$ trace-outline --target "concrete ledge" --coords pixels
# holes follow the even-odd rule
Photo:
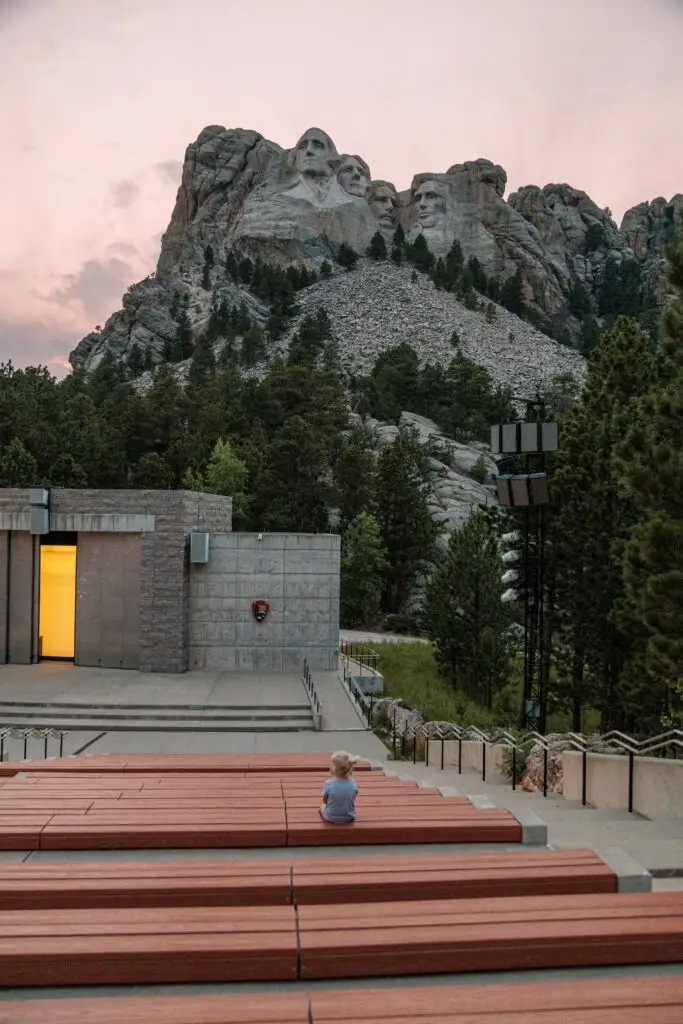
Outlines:
[[[487,810],[496,809],[496,805],[492,802],[488,796],[484,795],[469,795],[468,799],[473,806],[478,810]]]
[[[457,797],[461,795],[459,791],[455,788],[450,786],[437,787],[440,794],[445,797]]]
[[[652,891],[652,877],[649,871],[643,867],[625,851],[619,847],[612,847],[599,854],[604,861],[617,877],[619,893],[643,893]]]
[[[522,827],[522,843],[526,845],[534,845],[547,846],[547,825],[535,812],[526,808],[522,808],[509,811],[515,817]]]

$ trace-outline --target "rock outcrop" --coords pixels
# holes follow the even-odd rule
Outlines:
[[[427,477],[430,490],[428,504],[431,517],[438,526],[437,548],[446,551],[450,534],[461,528],[477,506],[497,503],[493,482],[497,470],[487,445],[479,442],[464,444],[454,441],[443,434],[436,423],[415,413],[403,411],[398,425],[384,424],[370,418],[351,417],[354,424],[365,428],[373,439],[377,451],[391,444],[402,431],[412,431],[425,452],[428,471]]]
[[[325,259],[333,263],[343,242],[362,255],[378,230],[389,246],[399,224],[410,240],[422,233],[435,256],[444,256],[457,238],[467,259],[477,257],[486,276],[499,282],[519,273],[527,305],[544,324],[565,325],[568,337],[577,336],[578,322],[573,316],[571,298],[580,283],[594,308],[606,259],[633,260],[643,266],[646,281],[658,287],[663,246],[672,233],[674,213],[683,205],[682,196],[641,205],[628,212],[621,228],[584,193],[565,185],[526,186],[504,199],[507,177],[503,168],[485,159],[456,163],[444,172],[417,173],[409,190],[399,193],[390,182],[372,179],[370,169],[361,156],[340,153],[331,138],[320,129],[308,129],[291,149],[284,149],[253,131],[210,126],[187,149],[181,182],[171,220],[163,239],[156,274],[128,291],[121,310],[108,320],[103,331],[88,335],[70,356],[74,367],[94,367],[106,350],[123,358],[135,343],[157,363],[175,329],[171,312],[174,292],[181,292],[189,302],[188,315],[195,334],[207,318],[211,292],[200,286],[208,246],[213,256],[212,288],[228,301],[245,301],[257,322],[266,318],[257,301],[227,280],[222,270],[229,250],[284,266],[299,263],[318,270]],[[440,295],[438,301],[453,308],[451,296]]]

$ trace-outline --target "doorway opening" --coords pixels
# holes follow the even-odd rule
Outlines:
[[[50,537],[46,537],[40,547],[39,648],[39,658],[44,659],[73,661],[75,652],[76,571],[77,547],[75,543],[54,543]]]

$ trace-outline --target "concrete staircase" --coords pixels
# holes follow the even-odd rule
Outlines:
[[[52,729],[64,731],[108,732],[115,731],[137,732],[254,733],[314,731],[314,724],[310,705],[303,701],[299,703],[266,705],[228,704],[105,704],[62,702],[39,703],[35,702],[0,702],[0,727],[22,729]]]

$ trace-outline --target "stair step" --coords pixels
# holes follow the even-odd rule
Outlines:
[[[75,722],[96,717],[106,721],[129,720],[168,722],[202,722],[273,721],[296,719],[310,715],[310,706],[302,705],[296,708],[286,709],[271,706],[267,707],[247,708],[242,707],[224,708],[222,713],[206,713],[202,710],[188,710],[184,713],[167,713],[162,707],[153,712],[144,712],[124,706],[113,708],[105,707],[93,708],[88,711],[50,713],[50,709],[24,711],[20,709],[9,711],[0,707],[0,720],[9,724],[17,719],[26,722],[54,717]]]
[[[131,732],[284,732],[313,731],[313,719],[310,713],[306,716],[299,716],[282,719],[267,719],[249,718],[234,720],[217,720],[196,718],[160,720],[159,719],[94,717],[90,719],[67,719],[59,717],[47,717],[37,720],[21,720],[2,723],[3,727],[17,729],[49,729],[71,732],[81,731],[96,732],[126,731]]]

